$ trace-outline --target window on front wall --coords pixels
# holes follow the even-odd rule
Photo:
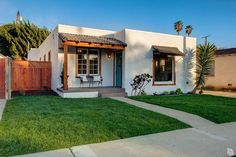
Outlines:
[[[83,75],[87,74],[94,75],[99,74],[99,51],[95,49],[91,50],[85,49],[77,49],[78,61],[77,60],[78,72],[77,70],[78,75]]]
[[[90,50],[89,53],[89,74],[98,74],[98,59],[99,55],[98,57],[98,51],[96,50]]]
[[[166,82],[173,81],[174,72],[173,71],[174,57],[166,55],[155,55],[154,58],[154,81],[157,82]]]
[[[78,74],[87,74],[87,50],[78,50]]]

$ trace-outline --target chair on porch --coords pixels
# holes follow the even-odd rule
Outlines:
[[[81,76],[77,77],[80,79],[80,87],[84,86],[85,83],[88,83],[89,86],[87,87],[94,87],[94,83],[97,83],[97,87],[99,87],[99,84],[102,88],[103,78],[103,77],[98,75],[92,76],[94,75],[88,75],[84,76]]]

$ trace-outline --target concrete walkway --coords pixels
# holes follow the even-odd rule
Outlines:
[[[150,104],[148,103],[137,101],[130,99],[122,97],[114,97],[111,99],[114,99],[120,101],[125,102],[131,105],[132,105],[149,110],[163,114],[174,118],[178,119],[178,120],[190,125],[191,126],[195,128],[200,128],[206,126],[214,125],[216,124],[210,121],[193,114],[187,113],[185,112],[172,109],[159,106]]]
[[[235,152],[236,148],[236,123],[225,123],[227,124],[213,125],[204,127],[205,131],[193,128],[178,130],[167,132],[136,137],[119,140],[112,141],[101,143],[77,146],[71,148],[45,152],[26,155],[20,156],[18,157],[65,157],[158,157],[213,157],[227,157],[226,152],[228,148],[232,148]]]
[[[2,99],[0,99],[0,121],[1,121],[4,109],[5,108],[6,100]]]
[[[236,92],[231,92],[217,91],[213,91],[205,90],[204,89],[203,94],[213,95],[218,96],[222,96],[227,97],[236,98]]]

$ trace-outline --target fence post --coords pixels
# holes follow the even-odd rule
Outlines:
[[[11,99],[11,82],[12,84],[11,79],[11,75],[12,77],[11,72],[12,67],[11,64],[11,59],[10,57],[6,57],[5,60],[5,95],[6,99]]]

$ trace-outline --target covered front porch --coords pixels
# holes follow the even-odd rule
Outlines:
[[[59,91],[63,93],[64,97],[70,97],[68,96],[79,97],[126,97],[127,95],[124,88],[118,87],[110,87],[106,86],[108,87],[82,87],[84,88],[78,87],[74,87],[70,88],[67,90],[63,90],[63,88],[58,89]]]
[[[63,97],[67,97],[71,94],[71,97],[94,97],[101,96],[106,90],[112,94],[118,91],[123,95],[122,84],[122,71],[123,67],[122,60],[122,54],[126,46],[123,42],[113,38],[92,36],[73,34],[60,33],[59,36],[62,41],[60,47],[63,51],[64,59],[62,75],[62,80],[63,88],[58,90],[63,94]]]

